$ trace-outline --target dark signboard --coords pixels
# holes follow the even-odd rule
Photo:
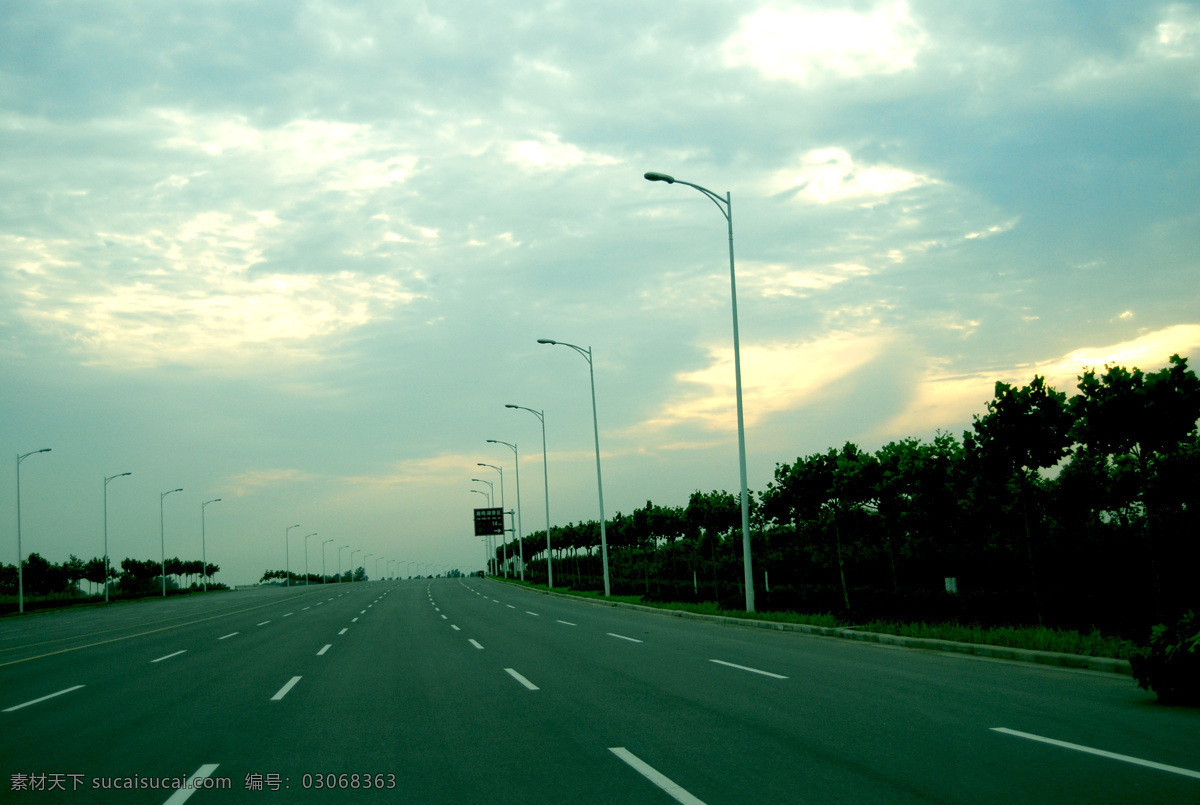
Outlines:
[[[504,535],[504,518],[502,508],[495,508],[478,508],[474,509],[475,536]]]

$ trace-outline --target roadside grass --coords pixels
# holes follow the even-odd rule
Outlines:
[[[890,621],[872,621],[848,627],[860,631],[882,633],[910,637],[950,641],[1128,660],[1140,651],[1138,645],[1132,641],[1105,635],[1094,629],[1089,633],[1032,626],[986,627],[953,623],[910,623]]]
[[[759,612],[750,613],[743,610],[720,609],[714,602],[696,603],[645,601],[639,596],[604,596],[595,590],[578,590],[556,586],[552,592],[599,600],[615,601],[662,609],[675,610],[725,617],[841,628],[911,637],[1127,660],[1141,649],[1135,642],[1104,635],[1095,629],[1088,633],[1031,626],[987,627],[954,623],[931,623],[876,620],[864,623],[850,623],[841,620],[831,613]],[[543,590],[549,589],[545,585],[511,579],[496,579],[510,584]]]

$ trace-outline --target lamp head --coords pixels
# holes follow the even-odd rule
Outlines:
[[[554,345],[558,343],[555,340],[549,339],[537,339],[537,343],[542,344],[547,344]]]
[[[505,407],[514,409],[518,408],[518,406],[511,404],[505,404]]]
[[[670,184],[675,182],[675,179],[671,176],[663,173],[655,172],[648,172],[644,174],[644,178],[649,181],[661,181]]]

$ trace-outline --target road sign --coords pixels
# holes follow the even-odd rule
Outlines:
[[[504,519],[502,507],[493,508],[478,508],[474,509],[475,536],[504,535]]]

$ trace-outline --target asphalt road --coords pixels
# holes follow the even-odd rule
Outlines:
[[[7,619],[0,629],[0,802],[58,801],[152,803],[266,802],[697,803],[1200,803],[1200,711],[1160,706],[1126,677],[681,620],[546,596],[483,579],[438,579],[242,591]],[[212,787],[176,793],[161,786],[195,775]]]

